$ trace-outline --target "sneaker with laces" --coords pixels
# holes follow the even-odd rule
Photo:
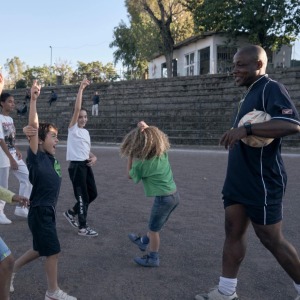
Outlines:
[[[10,284],[10,292],[14,292],[14,285],[13,284],[16,273],[12,273]]]
[[[61,290],[60,288],[53,293],[49,293],[51,292],[46,291],[45,298],[45,300],[77,300],[77,298],[69,295]]]
[[[83,236],[94,237],[98,236],[98,233],[89,227],[87,227],[85,228],[79,229],[78,234],[78,235]]]
[[[0,224],[7,225],[7,224],[11,224],[12,223],[11,219],[10,221],[2,211],[0,214]]]
[[[138,246],[141,251],[145,251],[147,249],[148,243],[146,244],[142,242],[141,237],[137,235],[134,233],[130,233],[129,235],[128,233],[128,238],[135,244]]]
[[[73,216],[67,211],[63,213],[64,216],[68,221],[71,225],[72,227],[77,228],[78,228],[78,224],[74,217],[75,216]]]
[[[27,218],[28,214],[28,208],[26,207],[16,206],[14,213],[17,216]]]
[[[219,292],[218,288],[213,288],[209,293],[205,294],[200,294],[195,296],[195,300],[239,300],[238,296],[237,296],[236,292],[233,294],[229,296],[224,295]]]
[[[159,267],[159,258],[154,259],[156,258],[149,257],[151,256],[147,254],[142,257],[138,257],[134,258],[134,261],[138,264],[145,267]]]

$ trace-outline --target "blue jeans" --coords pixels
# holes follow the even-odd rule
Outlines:
[[[149,230],[155,232],[157,232],[161,230],[161,229],[167,221],[170,215],[177,206],[179,202],[180,197],[178,192],[177,191],[173,194],[164,196],[156,196],[153,204],[149,222]]]
[[[5,243],[0,236],[0,261],[2,261],[11,254],[11,252],[7,245]]]

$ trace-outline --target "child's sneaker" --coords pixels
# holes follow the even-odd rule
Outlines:
[[[233,294],[229,296],[224,295],[219,292],[218,288],[216,288],[212,290],[207,294],[200,294],[195,296],[195,300],[239,300],[238,296],[237,296],[236,292]]]
[[[98,233],[89,227],[80,229],[79,228],[78,235],[83,236],[94,237],[98,236]]]
[[[150,257],[150,255],[146,254],[148,255],[146,255],[142,257],[138,257],[134,258],[134,261],[138,264],[145,267],[159,267],[159,258],[154,258]]]
[[[69,295],[61,290],[60,288],[53,293],[51,293],[47,291],[45,295],[45,300],[77,300],[77,298]]]
[[[10,292],[14,292],[14,287],[13,283],[16,273],[12,273],[10,284]]]
[[[68,221],[71,225],[72,227],[77,228],[78,228],[78,224],[75,219],[74,216],[73,216],[67,211],[63,213],[64,216]]]
[[[129,235],[128,233],[128,238],[135,244],[138,246],[141,251],[145,251],[147,249],[148,243],[146,244],[142,242],[141,237],[137,235],[134,233],[130,233]]]

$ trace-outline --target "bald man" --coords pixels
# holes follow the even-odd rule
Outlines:
[[[237,112],[231,129],[224,133],[219,143],[229,149],[227,173],[222,192],[225,212],[225,240],[223,248],[222,271],[218,287],[207,294],[196,295],[195,300],[238,300],[236,291],[238,270],[246,252],[246,232],[251,223],[257,236],[261,242],[273,255],[293,281],[298,294],[295,299],[300,300],[300,261],[296,250],[284,237],[282,231],[282,198],[285,192],[287,177],[281,154],[282,137],[300,132],[300,121],[298,113],[287,91],[283,85],[269,78],[266,73],[267,61],[266,51],[259,46],[251,45],[240,49],[235,55],[233,60],[234,66],[233,74],[236,85],[248,88],[239,104]],[[242,116],[254,110],[263,111],[272,116],[270,121],[255,124],[247,123],[243,126],[237,127]],[[256,148],[246,145],[241,139],[251,135],[275,139],[268,145],[260,148]]]

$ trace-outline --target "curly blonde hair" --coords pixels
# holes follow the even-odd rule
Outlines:
[[[170,148],[170,144],[167,135],[160,130],[154,126],[150,126],[143,129],[142,132],[140,128],[136,128],[129,132],[124,138],[120,147],[120,153],[122,157],[130,157],[142,160],[146,159],[150,159],[155,156],[160,156],[164,153]]]

